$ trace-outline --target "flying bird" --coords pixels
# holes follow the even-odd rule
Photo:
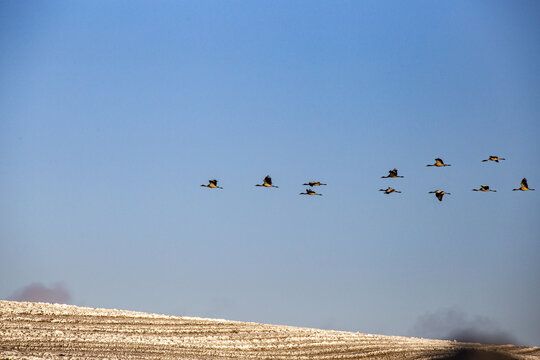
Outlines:
[[[311,189],[306,189],[306,192],[304,193],[300,193],[300,195],[315,195],[322,196],[322,194],[317,193]]]
[[[490,155],[488,159],[484,160],[481,161],[483,162],[492,161],[499,162],[499,160],[507,160],[504,158],[500,158],[497,156]]]
[[[398,171],[395,167],[393,170],[389,170],[389,175],[387,176],[381,176],[381,178],[403,178],[403,176],[398,176]]]
[[[496,192],[496,190],[494,190],[490,189],[490,187],[486,185],[481,185],[479,189],[471,189],[474,191],[491,192],[489,191],[493,192]]]
[[[429,167],[430,166],[442,167],[447,166],[451,166],[451,164],[445,164],[442,159],[438,158],[435,159],[435,164],[431,164],[425,165]]]
[[[398,191],[390,187],[386,188],[388,189],[379,189],[379,191],[383,191],[385,194],[389,194],[393,192],[397,193],[401,193],[401,191]]]
[[[527,179],[525,178],[523,178],[521,182],[521,184],[520,188],[514,189],[512,190],[514,191],[518,190],[523,191],[535,190],[528,187]]]
[[[199,186],[211,188],[216,188],[223,189],[223,188],[217,185],[218,181],[214,179],[213,180],[209,180],[209,184],[207,185],[201,185]]]
[[[439,199],[437,200],[442,201],[443,199],[443,195],[448,194],[452,194],[441,190],[437,190],[435,191],[431,191],[428,193],[435,193],[435,196]]]
[[[321,183],[318,181],[311,181],[307,183],[302,184],[305,186],[311,186],[311,187],[315,186],[328,185],[326,184]]]
[[[254,186],[271,187],[278,188],[278,186],[272,185],[272,180],[270,176],[268,174],[264,179],[263,184],[257,184]]]

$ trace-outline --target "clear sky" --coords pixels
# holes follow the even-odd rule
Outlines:
[[[71,1],[59,2],[1,1],[0,14],[0,299],[17,299],[33,285],[57,291],[72,304],[407,336],[443,337],[468,330],[506,335],[517,343],[540,346],[540,144],[540,4],[535,1],[158,1]],[[309,180],[321,180],[329,185],[315,189],[325,196],[298,196]],[[279,189],[254,187],[269,173]],[[537,191],[514,192],[524,176]],[[223,191],[199,187],[213,177],[220,181]],[[452,193],[439,202],[429,192],[438,188]],[[439,156],[453,167],[425,167]],[[380,179],[395,167],[404,179]],[[480,162],[491,154],[507,158],[500,163]],[[497,193],[471,192],[482,184],[490,185]],[[377,190],[391,185],[403,193],[386,195]]]

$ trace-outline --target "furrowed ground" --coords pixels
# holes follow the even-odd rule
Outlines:
[[[221,320],[170,316],[118,310],[98,309],[56,304],[0,301],[0,359],[206,359],[432,359],[540,359],[540,348],[509,345],[486,345],[448,341],[376,335]]]

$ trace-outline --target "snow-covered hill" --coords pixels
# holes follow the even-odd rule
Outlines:
[[[508,345],[488,345],[461,343],[449,341],[387,336],[231,321],[224,320],[169,316],[128,311],[102,309],[43,303],[0,301],[0,359],[210,359],[458,359],[540,359],[540,348]]]

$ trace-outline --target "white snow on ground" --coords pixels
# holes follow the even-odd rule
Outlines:
[[[5,301],[0,301],[0,359],[225,359],[355,359],[368,357],[372,359],[450,359],[461,351],[475,351],[494,359],[540,359],[540,348],[508,345],[488,345],[459,343],[450,341],[388,336],[232,321],[220,319],[207,319],[192,317],[181,317],[111,309],[100,309],[54,304]]]

